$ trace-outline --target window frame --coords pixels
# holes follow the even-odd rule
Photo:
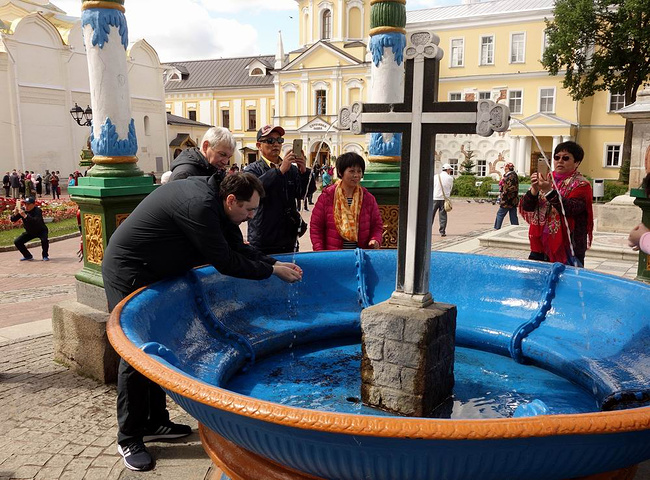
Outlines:
[[[464,50],[465,38],[463,37],[454,37],[449,39],[450,45],[449,49],[450,53],[449,60],[449,68],[460,68],[465,66],[465,54]],[[461,41],[461,46],[460,48],[461,52],[461,59],[458,64],[454,64],[454,41]]]
[[[509,107],[512,114],[517,115],[522,115],[523,113],[524,97],[524,90],[522,89],[508,89],[508,94],[507,92],[508,98],[507,97],[508,103],[508,107]],[[519,98],[519,99],[521,103],[520,107],[521,107],[519,111],[515,111],[515,110],[511,108],[511,94],[514,92],[518,92],[521,94]]]
[[[451,158],[445,163],[449,163],[452,168],[452,175],[453,177],[457,177],[458,175],[460,163],[458,158]]]
[[[625,93],[614,93],[610,91],[608,93],[609,98],[608,99],[608,108],[607,113],[616,113],[616,110],[617,110],[626,106],[627,106],[627,102],[625,97]],[[617,109],[612,109],[612,99],[614,96],[621,97],[622,95],[623,99],[623,106],[618,108]]]
[[[323,116],[327,115],[327,89],[315,89],[315,116]],[[320,102],[318,101],[322,98],[324,101],[324,107],[321,112],[319,108]]]
[[[622,157],[622,146],[623,146],[622,142],[607,142],[603,144],[603,167],[608,169],[619,168],[621,167]],[[618,163],[617,165],[608,165],[609,151],[610,147],[618,147],[618,153],[617,157]]]
[[[495,66],[496,39],[494,34],[483,34],[479,36],[479,66]],[[483,62],[483,39],[490,38],[492,39],[491,45],[492,49],[491,54],[492,57],[491,62]]]
[[[448,101],[453,102],[458,102],[463,101],[462,92],[449,92],[448,95]],[[460,97],[456,100],[451,98],[455,95],[457,95]]]
[[[492,92],[490,91],[478,91],[478,100],[491,100]],[[481,98],[482,95],[486,94],[487,94],[487,98]]]
[[[556,87],[539,87],[538,94],[538,108],[540,113],[555,114],[556,110]],[[548,111],[542,111],[542,91],[551,89],[553,93],[552,98],[552,109]],[[547,96],[543,98],[548,98]]]
[[[476,170],[476,175],[479,177],[487,177],[487,170],[488,168],[486,159],[477,159],[475,168]],[[483,162],[483,164],[480,163]]]
[[[332,10],[328,8],[324,8],[320,15],[321,27],[321,31],[320,40],[331,40],[332,36]],[[326,17],[327,13],[329,15]]]
[[[230,129],[230,109],[221,109],[221,126],[224,128]],[[225,119],[226,120],[228,121],[226,123]]]
[[[195,109],[188,109],[187,114],[188,115],[187,117],[188,119],[193,121],[197,121],[197,110]]]
[[[249,108],[251,109],[247,109],[247,131],[256,131],[257,129],[257,109]],[[253,125],[251,128],[251,118],[253,121]]]
[[[526,46],[527,36],[525,31],[510,32],[509,62],[511,64],[521,64],[525,63],[526,59]],[[517,59],[513,60],[514,35],[523,35],[523,42],[521,56],[522,56],[521,60]]]

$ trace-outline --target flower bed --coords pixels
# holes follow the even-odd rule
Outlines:
[[[51,218],[54,223],[66,219],[75,218],[77,214],[78,206],[75,202],[71,201],[53,200],[44,200],[40,199],[36,201],[36,205],[42,209],[44,218]],[[9,198],[0,197],[0,231],[9,230],[15,228],[22,228],[22,222],[18,222],[14,223],[9,220],[15,208],[16,200]]]

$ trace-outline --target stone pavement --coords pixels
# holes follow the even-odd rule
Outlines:
[[[51,244],[51,262],[18,262],[19,254],[15,252],[0,252],[0,406],[0,423],[3,433],[0,437],[0,480],[19,479],[89,479],[130,480],[141,478],[203,480],[209,476],[211,463],[201,446],[197,434],[176,442],[150,444],[152,453],[157,460],[156,470],[144,473],[135,473],[124,468],[121,458],[116,452],[115,388],[76,375],[52,361],[51,306],[65,299],[74,299],[74,275],[80,266],[76,256],[79,242],[76,238]],[[487,203],[481,204],[454,199],[454,210],[449,215],[447,237],[437,236],[437,219],[434,227],[433,248],[437,250],[467,252],[521,258],[527,258],[527,250],[481,246],[479,236],[491,233],[497,207]],[[587,268],[632,278],[636,271],[635,261],[588,257]],[[191,424],[196,429],[196,423],[170,401],[170,408],[173,419]],[[634,480],[650,480],[650,461],[642,465]],[[301,251],[311,250],[308,234],[301,239]],[[304,215],[308,222],[309,215],[306,211]]]

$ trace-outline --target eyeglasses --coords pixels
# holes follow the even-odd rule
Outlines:
[[[283,140],[285,139],[280,137],[278,138],[274,138],[272,137],[270,138],[259,140],[260,143],[265,143],[269,145],[272,145],[276,143],[281,144],[283,144],[285,140]]]
[[[571,160],[571,157],[567,155],[556,155],[553,157],[555,161],[563,160],[561,161],[566,162],[567,162]]]

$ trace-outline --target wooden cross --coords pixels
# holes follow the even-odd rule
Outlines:
[[[416,32],[410,34],[405,52],[405,87],[403,104],[374,104],[357,102],[339,111],[339,126],[343,129],[349,129],[355,134],[376,133],[402,133],[402,145],[399,204],[398,257],[396,289],[391,298],[391,302],[410,306],[427,306],[433,302],[429,289],[433,200],[435,138],[437,134],[476,134],[489,137],[495,130],[501,132],[508,129],[509,111],[507,106],[487,100],[475,102],[437,102],[439,64],[444,52],[438,47],[439,38],[431,32]]]

